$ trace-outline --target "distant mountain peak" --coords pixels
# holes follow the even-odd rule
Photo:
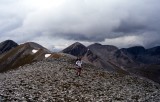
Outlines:
[[[71,47],[81,47],[79,46],[84,47],[86,46],[84,45],[83,44],[79,42],[76,42],[72,44]]]
[[[101,45],[103,44],[97,43],[92,44],[95,45]]]
[[[142,46],[134,46],[127,49],[144,49],[144,50],[146,49]]]
[[[84,45],[79,42],[75,42],[74,45]]]
[[[12,40],[6,40],[0,43],[0,54],[1,54],[8,51],[13,48],[17,46],[18,46],[18,44]]]
[[[22,45],[30,48],[35,49],[37,50],[42,49],[47,52],[50,53],[52,51],[50,51],[41,45],[35,42],[27,42]]]
[[[131,47],[126,49],[127,51],[128,52],[135,55],[142,54],[144,54],[146,50],[143,46],[133,46],[135,47]]]
[[[103,45],[99,43],[93,43],[95,44],[91,44],[91,45],[87,47],[90,49],[94,52],[101,50],[101,51],[105,51],[110,52],[118,50],[119,49],[115,46],[111,45]]]
[[[4,41],[2,42],[12,42],[16,43],[12,40],[9,39]]]
[[[112,47],[113,47],[117,49],[119,49],[115,46],[111,45],[104,45],[99,43],[96,43],[92,44],[88,47],[93,46],[97,47],[95,46],[100,47],[107,47],[105,48],[109,47],[107,48]]]
[[[13,43],[19,45],[17,43],[12,40],[6,40],[0,43],[1,45],[2,43],[5,44],[9,43]]]
[[[77,42],[73,44],[61,51],[64,53],[66,53],[76,56],[85,56],[83,55],[87,52],[88,48],[82,44],[78,42]]]

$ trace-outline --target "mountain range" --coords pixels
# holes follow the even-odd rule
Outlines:
[[[86,61],[91,63],[98,67],[102,68],[108,71],[115,72],[127,73],[139,75],[145,77],[146,77],[159,83],[160,83],[160,46],[154,47],[155,48],[145,49],[144,47],[140,46],[134,46],[134,47],[118,49],[116,46],[110,45],[102,45],[98,43],[93,44],[86,47],[85,46],[80,43],[76,42],[76,43],[71,45],[62,51],[64,53],[73,54],[71,55],[78,56],[82,56],[82,58]],[[78,50],[83,46],[83,50]],[[80,53],[83,52],[83,54]],[[76,50],[77,52],[75,52]],[[74,54],[76,53],[76,55]]]
[[[52,52],[40,45],[36,43],[32,42],[28,42],[19,45],[15,42],[11,40],[8,40],[0,43],[1,48],[0,61],[0,102],[53,102],[70,102],[74,101],[81,102],[85,102],[89,101],[94,102],[98,101],[99,102],[113,101],[124,102],[158,102],[160,99],[160,85],[157,83],[160,83],[160,66],[159,61],[160,51],[158,46],[153,48],[147,49],[143,47],[139,46],[128,48],[124,48],[120,49],[112,45],[102,45],[98,43],[93,44],[87,47],[82,44],[77,42],[59,52]],[[82,58],[83,63],[81,76],[76,76],[76,67],[75,62],[77,56]]]
[[[97,43],[92,44],[86,47],[86,46],[78,42],[76,42],[58,53],[66,53],[75,56],[81,56],[84,62],[89,63],[99,68],[99,69],[103,69],[110,72],[115,72],[127,75],[129,74],[133,74],[148,78],[156,82],[160,83],[160,46],[154,47],[155,48],[145,49],[144,47],[140,46],[136,46],[128,48],[123,48],[119,49],[118,47],[111,45],[104,45]],[[15,42],[11,40],[7,40],[5,41],[0,43],[0,72],[4,72],[13,69],[17,68],[24,65],[43,60],[49,57],[58,57],[60,56],[50,51],[44,47],[38,44],[33,42],[29,42],[22,44],[19,45]]]

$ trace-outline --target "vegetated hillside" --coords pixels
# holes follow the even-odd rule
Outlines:
[[[133,76],[126,75],[122,74],[110,73],[95,67],[89,64],[84,63],[82,73],[80,77],[76,76],[76,72],[74,63],[75,59],[73,59],[67,55],[57,54],[58,58],[54,56],[50,57],[50,59],[37,62],[21,67],[16,70],[14,70],[4,73],[0,73],[0,101],[10,102],[11,101],[16,101],[23,102],[21,101],[34,102],[76,102],[74,101],[81,102],[87,102],[89,101],[94,102],[98,101],[99,102],[115,101],[128,102],[135,102],[139,101],[144,102],[156,102],[160,101],[160,86],[151,81]]]
[[[19,45],[15,42],[11,40],[7,40],[0,43],[0,54],[1,54],[8,51],[13,48],[18,46]]]
[[[45,54],[48,53],[50,53],[50,51],[43,47],[35,43],[31,42],[23,44],[22,44],[16,47],[5,53],[0,55],[0,72],[2,72],[12,69],[16,68],[20,66],[22,66],[26,64],[29,64],[33,62],[41,60],[45,58]],[[37,52],[35,53],[32,52],[32,50],[37,50]]]

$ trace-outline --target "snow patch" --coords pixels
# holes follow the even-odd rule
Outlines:
[[[45,54],[45,58],[47,58],[51,56],[51,54]]]
[[[38,52],[38,50],[33,49],[32,52],[34,53]]]

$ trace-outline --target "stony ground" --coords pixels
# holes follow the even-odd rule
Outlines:
[[[80,77],[76,76],[75,66],[72,61],[67,60],[63,59],[54,59],[52,60],[47,60],[34,63],[30,65],[26,65],[15,70],[0,74],[0,102],[38,102],[113,102],[138,102],[136,101],[145,102],[156,102],[160,101],[160,86],[150,81],[145,80],[140,78],[127,75],[127,76],[105,72],[106,71],[98,70],[90,65],[84,64],[82,74]]]

